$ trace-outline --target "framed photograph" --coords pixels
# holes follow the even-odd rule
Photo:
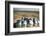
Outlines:
[[[44,15],[45,17],[44,13],[45,13],[44,3],[42,3],[36,2],[38,3],[34,2],[24,2],[12,1],[5,1],[5,35],[10,35],[23,34],[27,34],[40,33],[44,33]]]

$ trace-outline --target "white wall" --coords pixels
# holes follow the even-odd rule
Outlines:
[[[5,34],[5,4],[4,4],[5,2],[4,2],[5,0],[0,0],[0,36],[5,36],[4,34]],[[14,36],[46,36],[46,33],[40,33],[40,34],[23,34],[23,35],[14,35]],[[43,2],[46,3],[46,0],[17,0],[17,1],[28,1],[28,2]],[[45,9],[46,9],[46,4],[45,4]],[[46,10],[45,10],[45,13],[46,13]],[[45,25],[46,28],[46,25]],[[46,15],[46,14],[45,15]],[[45,17],[46,18],[46,17]],[[46,19],[45,20],[46,20]],[[46,23],[45,23],[46,24]]]

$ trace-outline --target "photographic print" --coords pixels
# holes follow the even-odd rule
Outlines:
[[[8,35],[23,34],[28,34],[33,33],[31,34],[36,33],[44,33],[44,3],[40,3],[30,2],[20,2],[14,1],[16,2],[9,1],[5,1],[5,7],[6,5],[5,11],[6,9],[5,14],[5,34]]]
[[[40,20],[39,19],[39,9],[37,8],[38,9],[34,8],[14,8],[13,11],[13,17],[14,21],[13,19],[14,25],[13,23],[14,26],[12,27],[17,28],[29,28],[27,27],[31,28],[32,27],[33,28],[34,27],[38,28],[36,27],[40,27],[39,24]]]

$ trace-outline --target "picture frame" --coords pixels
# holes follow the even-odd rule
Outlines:
[[[18,34],[35,34],[35,33],[44,33],[45,29],[44,29],[45,27],[44,26],[45,24],[44,24],[44,21],[45,19],[44,19],[44,16],[45,16],[45,4],[44,3],[39,3],[39,2],[19,2],[19,1],[5,1],[5,35],[18,35]],[[28,17],[30,16],[33,17],[34,15],[39,18],[38,19],[40,19],[40,23],[38,22],[40,24],[40,27],[37,28],[37,27],[33,27],[31,28],[30,26],[29,28],[22,28],[20,27],[20,28],[17,28],[18,26],[15,25],[12,25],[13,23],[16,22],[16,19],[13,20],[14,17],[14,14],[15,14],[15,18],[23,15],[22,14],[24,15],[25,18],[25,15],[26,15],[26,18],[28,14],[30,14]],[[33,12],[33,13],[29,13],[29,12]],[[32,16],[31,14],[33,14]],[[32,21],[31,24],[32,24]],[[15,12],[13,13],[13,12]],[[37,12],[35,13],[35,12]],[[13,22],[13,21],[15,21]],[[13,26],[15,26],[13,27]],[[37,14],[36,14],[37,13]],[[36,15],[35,15],[36,14]],[[18,15],[18,16],[17,15]],[[37,16],[36,16],[37,15]],[[21,17],[20,17],[21,18]],[[34,18],[33,19],[34,19]],[[38,20],[39,21],[39,20]],[[24,21],[25,22],[25,21]],[[34,23],[34,22],[33,22]],[[36,23],[35,23],[36,24]],[[23,27],[24,27],[24,26]]]

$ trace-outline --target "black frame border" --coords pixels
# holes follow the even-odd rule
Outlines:
[[[35,2],[24,2],[12,1],[5,1],[5,35],[12,35],[25,34],[31,34],[40,33],[44,33],[45,31],[45,3]],[[11,4],[18,4],[31,5],[38,5],[43,6],[42,9],[43,13],[42,11],[43,15],[42,14],[43,21],[42,19],[43,25],[43,30],[41,31],[30,31],[18,32],[10,32],[10,27],[9,29],[10,25],[10,18],[9,20],[10,16],[9,17],[10,13],[9,8],[10,10],[9,5]]]

